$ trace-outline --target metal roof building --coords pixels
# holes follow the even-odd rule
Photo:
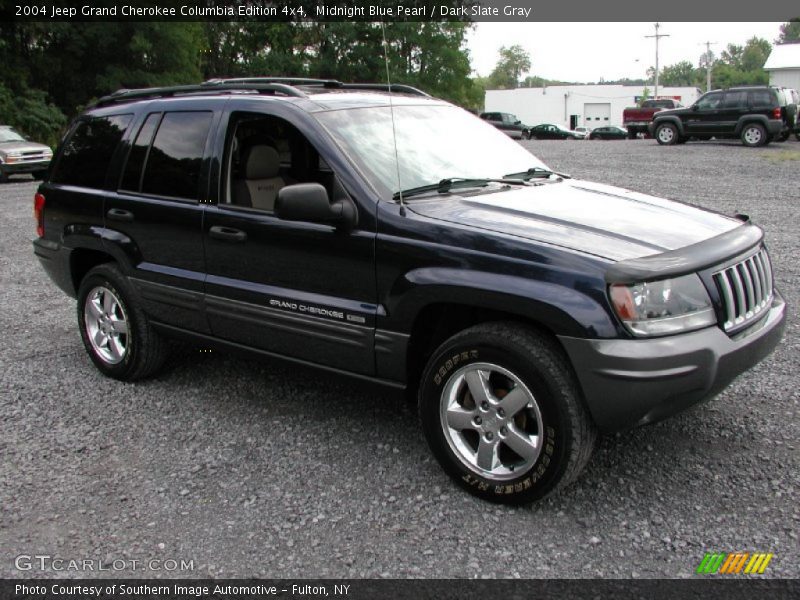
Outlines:
[[[765,63],[764,68],[770,75],[770,84],[773,85],[793,88],[800,91],[800,43],[795,43],[791,44],[783,44],[774,46],[770,55]]]

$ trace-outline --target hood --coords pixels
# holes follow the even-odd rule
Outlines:
[[[465,196],[453,194],[411,200],[407,205],[409,209],[422,216],[560,246],[616,261],[647,256],[681,248],[721,234],[742,225],[741,221],[691,206],[610,186],[571,179],[541,185],[500,189],[496,192]]]
[[[671,115],[679,115],[690,112],[692,109],[689,107],[683,107],[685,108],[665,109],[660,109],[655,112],[654,115],[659,117]]]
[[[35,151],[40,152],[46,150],[50,151],[50,147],[43,144],[27,141],[17,141],[11,142],[0,143],[0,153],[6,154],[12,151],[31,152]]]

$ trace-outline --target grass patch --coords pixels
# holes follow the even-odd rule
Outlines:
[[[796,150],[782,150],[776,153],[772,153],[765,157],[769,160],[773,162],[800,161],[800,151]]]

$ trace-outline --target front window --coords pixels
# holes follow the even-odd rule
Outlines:
[[[525,171],[532,167],[546,168],[542,162],[499,130],[459,108],[452,106],[394,106],[394,128],[390,107],[372,107],[324,112],[316,115],[319,120],[384,199],[389,199],[398,191],[435,183],[447,178],[501,178],[505,174]],[[393,132],[396,134],[396,152]]]
[[[14,130],[10,128],[2,128],[0,131],[0,143],[26,141],[24,137],[20,134]]]

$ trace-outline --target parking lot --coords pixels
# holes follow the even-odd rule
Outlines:
[[[42,573],[15,569],[16,556],[42,554],[69,559],[157,561],[154,571],[126,570],[94,574],[126,576],[413,577],[691,577],[705,552],[774,552],[766,575],[800,578],[800,339],[795,311],[800,302],[800,215],[800,143],[793,141],[750,150],[735,142],[711,142],[662,147],[652,140],[630,141],[533,141],[521,143],[556,170],[733,214],[746,213],[766,230],[778,285],[791,307],[786,337],[776,353],[711,402],[665,422],[602,440],[583,478],[560,494],[532,507],[507,508],[481,502],[452,485],[428,452],[414,412],[381,393],[276,362],[258,363],[181,347],[159,377],[133,385],[102,377],[87,358],[77,333],[74,303],[48,280],[32,254],[34,181],[22,178],[0,186],[0,377],[3,381],[0,411],[0,573],[2,577],[36,576]],[[193,562],[191,572],[165,569],[168,560]]]

